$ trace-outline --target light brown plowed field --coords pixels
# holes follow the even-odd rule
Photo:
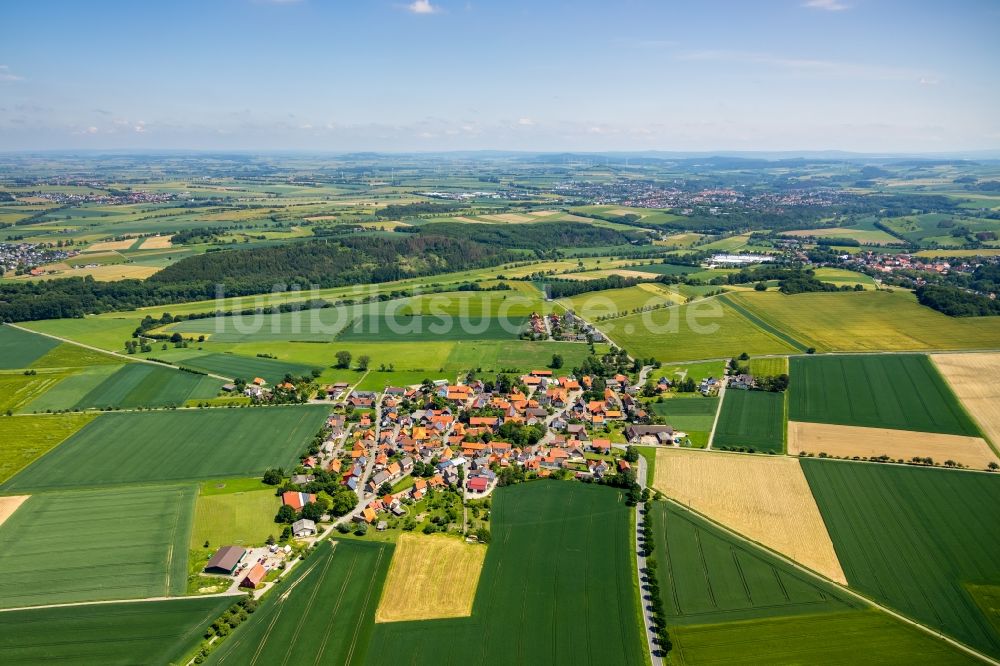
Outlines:
[[[399,538],[375,618],[376,623],[470,616],[479,578],[487,550],[485,546],[467,544],[458,539],[444,536],[429,536],[404,533]]]
[[[965,353],[961,354],[936,354],[931,357],[965,407],[994,446],[1000,447],[1000,382],[1000,353]]]
[[[146,250],[155,249],[166,249],[172,247],[172,235],[162,236],[156,236],[148,237],[142,244],[140,249]]]
[[[985,440],[975,437],[851,426],[797,422],[790,421],[788,425],[788,454],[795,455],[802,453],[818,454],[822,452],[831,456],[871,458],[885,455],[895,460],[909,460],[914,457],[931,458],[938,464],[950,459],[972,469],[986,469],[990,462],[1000,462]]]
[[[129,249],[135,242],[135,238],[131,239],[128,239],[116,241],[106,241],[94,243],[87,248],[87,252],[116,251]]]
[[[735,531],[808,567],[839,583],[846,584],[846,579],[813,496],[797,459],[682,450],[662,448],[657,451],[654,487],[673,499],[695,510]]]
[[[26,501],[31,496],[25,495],[19,496],[6,496],[0,497],[0,526],[18,509],[20,505]]]

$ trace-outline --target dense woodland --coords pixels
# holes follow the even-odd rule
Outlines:
[[[90,278],[66,278],[27,283],[0,283],[0,321],[22,321],[55,318],[80,317],[85,314],[215,298],[219,294],[238,296],[272,292],[277,285],[284,289],[292,286],[325,288],[374,283],[494,266],[524,258],[514,250],[571,247],[627,243],[622,233],[581,224],[548,223],[529,226],[437,224],[420,229],[418,233],[372,236],[350,236],[273,246],[214,251],[182,259],[143,281],[98,282]]]
[[[549,222],[519,225],[501,224],[490,225],[484,224],[469,225],[457,222],[441,222],[399,229],[423,236],[443,236],[451,238],[466,239],[494,247],[547,251],[564,248],[616,245],[624,245],[639,239],[639,235],[627,235],[619,231],[573,222]]]

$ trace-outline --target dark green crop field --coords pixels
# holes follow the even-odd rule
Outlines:
[[[184,359],[178,362],[180,366],[231,378],[241,378],[248,382],[258,376],[273,384],[281,381],[286,374],[290,374],[294,376],[308,376],[313,368],[306,365],[286,362],[265,358],[252,357],[226,353],[211,353]]]
[[[8,326],[0,325],[0,369],[26,368],[60,344],[59,341],[48,337],[27,332]]]
[[[712,446],[748,447],[760,451],[770,451],[780,454],[783,450],[784,410],[784,394],[761,391],[751,391],[732,389],[726,391]]]
[[[52,663],[71,665],[126,665],[137,664],[162,665],[174,663],[201,640],[203,630],[231,604],[231,598],[214,597],[38,609],[6,612],[0,625],[0,663],[12,666]]]
[[[704,664],[741,666],[745,664],[800,664],[840,666],[847,664],[886,664],[938,666],[945,664],[980,664],[978,660],[919,630],[879,611],[858,611],[817,615],[798,615],[728,623],[676,627],[669,632],[674,646],[670,655],[673,663],[696,665]]]
[[[517,338],[526,321],[524,317],[509,317],[505,320],[495,317],[472,316],[465,318],[450,314],[441,316],[421,315],[401,317],[391,317],[384,315],[362,315],[338,334],[337,340],[345,342],[373,342],[473,340],[509,340]]]
[[[232,477],[253,476],[270,467],[291,468],[307,443],[323,424],[329,408],[320,404],[280,407],[117,413],[102,414],[58,447],[0,486],[5,491],[14,493],[26,490],[50,489]]]
[[[492,497],[491,540],[470,618],[377,624],[368,655],[368,664],[643,664],[644,658],[642,627],[637,617],[638,606],[632,573],[630,512],[615,489],[574,483],[543,481],[499,489]]]
[[[981,434],[963,409],[954,394],[926,356],[905,354],[831,356],[791,358],[789,420],[976,436]]]
[[[707,624],[785,615],[844,611],[859,607],[859,603],[837,591],[835,587],[798,570],[763,550],[737,540],[698,516],[669,503],[657,502],[652,505],[655,544],[654,557],[657,562],[661,594],[669,624]]]
[[[850,585],[913,618],[993,656],[1000,657],[1000,631],[982,611],[968,586],[1000,585],[1000,477],[982,473],[803,459],[802,466]]]
[[[192,486],[173,486],[48,493],[31,496],[0,528],[0,606],[5,608],[74,602],[152,597],[183,593],[186,586],[186,560],[196,489]]]
[[[210,656],[208,663],[245,666],[273,664],[360,664],[364,661],[381,592],[392,556],[393,546],[384,543],[328,540],[322,543],[317,551],[283,582],[281,588],[269,596],[262,607]]]
[[[73,407],[79,409],[113,407],[125,408],[179,406],[189,399],[211,398],[216,396],[223,382],[206,376],[145,363],[131,363],[124,366],[87,393]]]

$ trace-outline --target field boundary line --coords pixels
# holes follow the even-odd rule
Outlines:
[[[719,299],[723,304],[728,306],[753,325],[764,332],[779,340],[784,342],[800,352],[804,352],[810,347],[790,334],[780,329],[762,317],[755,313],[745,305],[737,303],[731,298],[731,293],[728,292],[723,294],[719,295]]]
[[[884,605],[849,587],[836,582],[776,551],[747,537],[723,524],[716,521],[706,515],[671,498],[664,496],[664,501],[691,513],[705,520],[736,539],[757,547],[771,554],[792,567],[812,577],[835,586],[840,591],[874,608],[883,612],[904,623],[916,628],[933,637],[943,641],[973,657],[994,666],[1000,666],[999,661],[961,642]]]
[[[241,596],[245,593],[227,591],[226,592],[198,595],[163,596],[126,599],[102,600],[60,603],[6,608],[0,608],[0,613],[69,607],[116,604],[125,603],[142,603],[175,600],[191,600],[207,598],[226,597],[230,596],[235,597]]]
[[[132,356],[82,343],[66,338],[47,333],[36,331],[12,323],[8,323],[4,325],[29,333],[43,336],[90,350],[124,359],[131,362],[138,362],[174,370],[179,372],[184,371],[181,367],[144,358]],[[226,377],[210,373],[206,373],[206,375],[213,378],[230,382],[234,381],[233,378]]]

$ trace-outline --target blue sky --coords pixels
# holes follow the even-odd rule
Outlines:
[[[1000,2],[895,0],[620,1],[350,0],[221,0],[138,2],[32,0],[6,4],[0,11],[0,150],[71,148],[286,149],[411,151],[477,149],[560,150],[839,150],[923,152],[1000,148]]]

